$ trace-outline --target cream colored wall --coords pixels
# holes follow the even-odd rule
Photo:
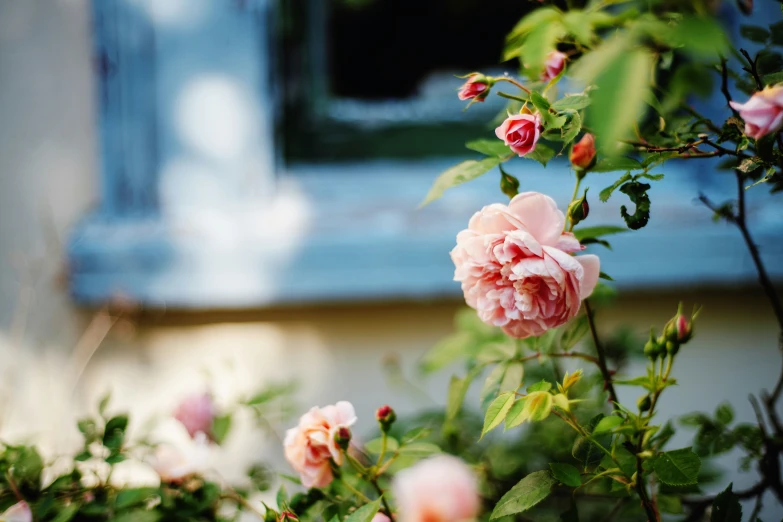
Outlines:
[[[4,405],[0,412],[3,438],[26,434],[43,438],[52,452],[65,451],[78,437],[71,421],[108,389],[114,390],[116,408],[129,408],[139,420],[169,411],[182,394],[209,385],[224,404],[265,384],[295,377],[302,386],[297,399],[302,408],[346,398],[356,405],[360,419],[358,431],[371,429],[373,409],[386,401],[405,413],[433,403],[443,404],[448,371],[426,382],[411,373],[416,360],[440,337],[449,332],[456,302],[343,306],[195,315],[182,314],[154,315],[139,322],[123,320],[116,324],[79,380],[80,369],[107,325],[99,318],[79,344],[76,337],[89,325],[90,314],[74,312],[55,276],[61,271],[60,246],[68,227],[96,200],[95,141],[91,95],[87,5],[86,0],[0,0],[0,275],[0,312]],[[695,409],[711,409],[722,400],[731,401],[743,421],[754,421],[746,400],[747,393],[773,384],[780,364],[773,321],[760,292],[732,290],[683,296],[706,305],[698,326],[696,340],[682,352],[675,375],[682,385],[668,390],[660,404],[662,417]],[[604,327],[628,322],[640,331],[671,316],[680,295],[627,296],[598,317]],[[248,429],[247,419],[213,461],[226,477],[238,477],[243,462],[262,456],[280,463],[279,442]],[[397,359],[424,395],[411,386],[390,382],[382,368],[388,358]],[[22,301],[30,303],[25,333],[13,313],[20,310],[18,295],[32,285]],[[175,438],[183,436],[170,421],[157,435]],[[735,476],[738,487],[750,483],[752,477]]]

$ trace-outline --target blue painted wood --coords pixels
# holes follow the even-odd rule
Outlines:
[[[94,51],[99,109],[101,190],[101,210],[107,219],[118,219],[133,216],[154,214],[158,208],[157,186],[158,136],[155,113],[156,66],[155,35],[152,24],[146,12],[126,0],[92,0]]]

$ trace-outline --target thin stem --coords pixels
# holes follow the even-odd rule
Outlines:
[[[748,52],[744,49],[740,49],[740,53],[745,57],[749,64],[749,68],[744,69],[749,72],[755,80],[756,84],[758,90],[762,90],[764,86],[760,76],[757,69],[757,64],[755,59],[752,59]]]
[[[573,351],[571,352],[567,352],[544,354],[540,352],[535,352],[534,354],[523,357],[519,359],[519,362],[525,362],[542,357],[565,358],[576,358],[588,361],[600,366],[598,358],[588,354]]]
[[[598,357],[598,365],[603,377],[605,388],[609,395],[610,400],[614,409],[618,411],[618,399],[613,384],[611,375],[607,366],[606,358],[604,350],[598,335],[594,320],[593,311],[588,300],[584,300],[584,303],[589,326]]]
[[[345,478],[341,478],[343,483],[350,491],[364,502],[368,503],[372,500],[360,491],[349,483]]]
[[[265,516],[259,511],[246,499],[240,495],[232,491],[222,494],[221,497],[225,499],[232,500],[242,506],[248,510],[260,519],[265,521]]]
[[[527,103],[529,100],[516,96],[500,91],[496,91],[496,95],[509,99],[525,103]]]
[[[725,58],[723,58],[721,64],[721,90],[727,102],[728,106],[736,118],[740,118],[739,114],[731,105],[732,100],[730,92],[728,88],[728,75],[727,62]]]
[[[387,501],[383,491],[380,487],[377,481],[377,478],[373,478],[375,479],[370,480],[371,485],[375,488],[378,493],[384,508],[388,517],[393,521],[394,519],[394,515]]]
[[[636,486],[637,492],[641,500],[642,505],[645,510],[649,522],[658,522],[659,518],[654,505],[648,495],[645,483],[643,479],[644,475],[643,464],[643,460],[637,457]]]
[[[512,84],[528,94],[531,94],[531,90],[511,77],[504,76],[502,77],[498,77],[494,79],[499,82],[504,81]]]
[[[382,463],[385,456],[387,450],[387,446],[388,436],[386,431],[382,431],[382,435],[381,450],[375,467],[379,467]]]

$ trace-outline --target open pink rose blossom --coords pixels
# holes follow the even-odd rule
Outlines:
[[[778,85],[755,93],[746,103],[742,104],[733,101],[729,103],[732,108],[738,111],[745,122],[745,134],[749,137],[757,139],[780,129],[783,124],[783,85]]]
[[[527,192],[516,195],[508,205],[494,204],[485,207],[471,218],[468,228],[457,235],[457,245],[450,253],[456,268],[454,280],[461,282],[467,304],[476,310],[482,321],[502,328],[508,335],[518,338],[536,336],[565,323],[576,315],[583,299],[589,296],[597,283],[600,271],[599,258],[593,254],[576,257],[569,255],[584,249],[572,233],[563,232],[565,217],[550,197],[536,192]]]
[[[308,488],[315,487],[325,487],[333,480],[333,476],[330,461],[334,461],[337,465],[341,465],[343,461],[343,455],[335,440],[336,436],[341,428],[348,428],[356,422],[355,410],[351,403],[345,401],[341,401],[333,405],[326,406],[322,408],[314,407],[300,418],[298,426],[287,431],[284,443],[285,457],[291,465],[300,475],[303,486]]]
[[[440,455],[423,460],[411,467],[398,472],[393,479],[392,487],[398,508],[398,522],[456,522],[474,519],[478,514],[480,506],[476,477],[465,463],[453,456]]]
[[[33,519],[31,510],[28,504],[25,501],[21,501],[11,506],[0,515],[0,520],[7,522],[32,522]]]
[[[533,151],[540,137],[542,127],[540,114],[517,114],[509,115],[507,119],[495,130],[496,136],[504,142],[510,149],[521,157]]]
[[[185,427],[189,435],[193,438],[200,432],[210,436],[212,430],[212,426],[216,412],[212,397],[209,393],[187,396],[178,406],[174,413],[174,417]]]

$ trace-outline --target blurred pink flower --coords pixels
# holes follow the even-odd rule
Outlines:
[[[592,134],[586,133],[579,142],[575,143],[572,148],[569,159],[573,166],[583,170],[589,168],[594,164],[596,156],[595,138]]]
[[[300,418],[298,426],[287,431],[284,443],[285,457],[291,465],[300,475],[303,486],[308,488],[315,487],[326,487],[333,479],[331,464],[332,459],[339,466],[343,461],[343,455],[335,440],[336,435],[343,428],[347,429],[356,422],[355,410],[351,403],[345,401],[341,401],[333,405],[326,406],[322,408],[314,407]]]
[[[759,139],[766,135],[779,130],[783,123],[783,85],[774,86],[755,93],[746,103],[742,104],[733,101],[729,103],[732,108],[738,111],[745,122],[745,128],[744,132],[748,137]]]
[[[206,434],[198,432],[189,446],[177,447],[167,444],[162,444],[157,447],[151,463],[154,470],[159,475],[162,482],[173,483],[179,483],[189,476],[203,472],[206,468],[210,447]]]
[[[495,130],[496,136],[500,139],[516,153],[521,157],[533,151],[540,137],[541,129],[541,116],[537,113],[535,114],[517,114],[511,115]]]
[[[376,513],[371,521],[372,522],[391,522],[390,518],[384,514],[380,512]]]
[[[174,413],[174,417],[185,427],[191,438],[195,437],[198,432],[211,436],[212,424],[216,414],[216,409],[212,397],[209,393],[188,396],[181,401]]]
[[[561,52],[554,50],[547,55],[545,65],[545,69],[541,77],[542,81],[549,82],[560,74],[564,68],[567,59],[567,55]]]
[[[457,235],[457,244],[450,254],[455,265],[455,280],[461,282],[467,304],[476,310],[482,321],[502,328],[508,335],[518,338],[536,336],[563,324],[576,315],[583,300],[591,294],[598,280],[600,269],[599,258],[593,254],[574,257],[569,254],[584,250],[572,233],[563,232],[565,217],[550,197],[536,192],[526,192],[515,196],[508,205],[494,204],[485,207],[471,218],[468,228]]]
[[[0,517],[0,520],[7,522],[32,522],[32,513],[28,504],[24,501],[21,501],[6,509]]]
[[[477,516],[480,506],[476,477],[465,463],[453,456],[442,455],[429,458],[397,473],[392,481],[392,487],[398,508],[398,522],[454,522],[473,519]]]

